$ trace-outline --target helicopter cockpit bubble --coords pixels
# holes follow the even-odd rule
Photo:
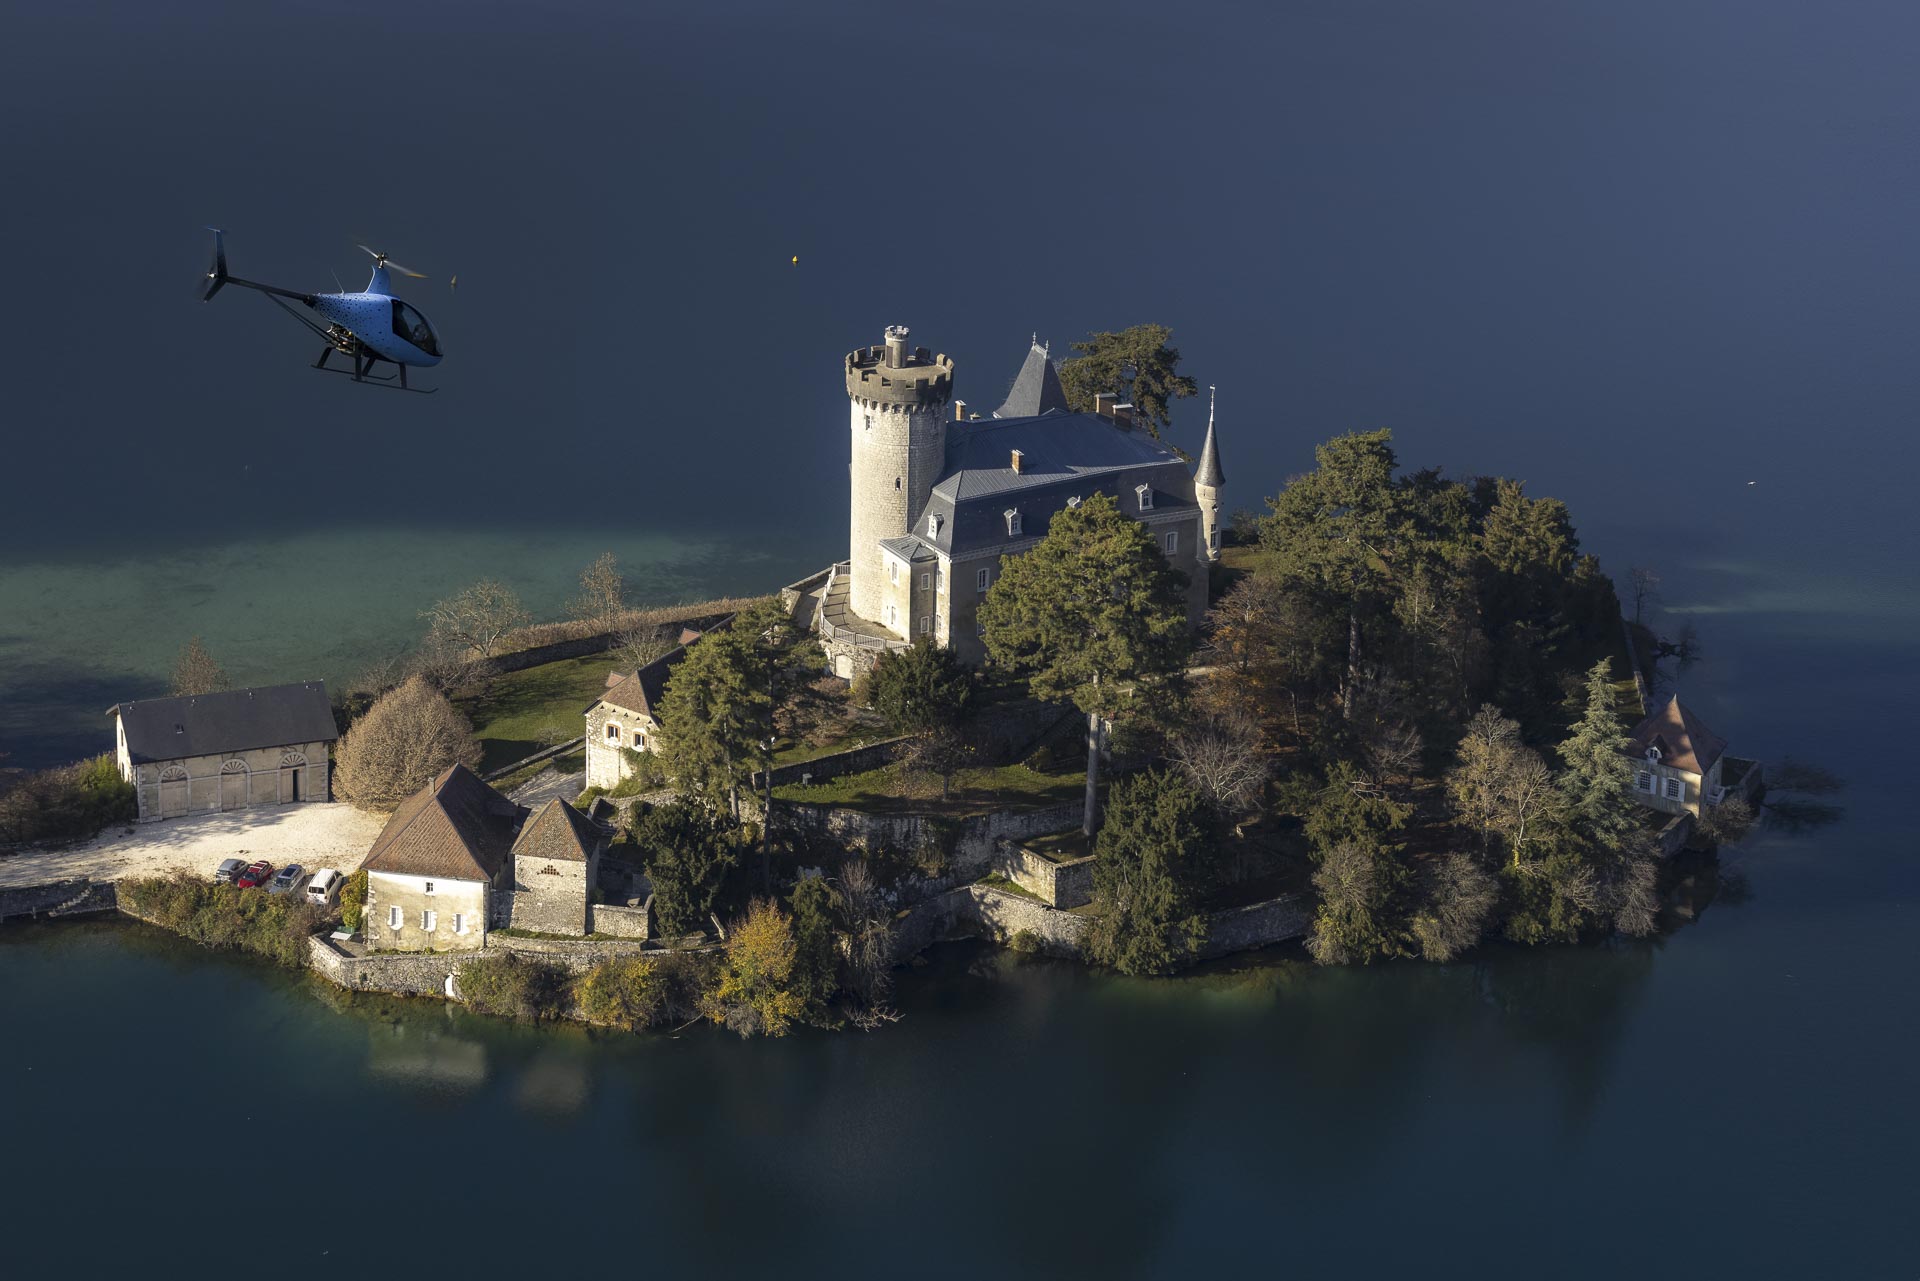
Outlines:
[[[393,331],[395,335],[430,355],[437,357],[441,355],[437,337],[423,314],[413,307],[398,299],[393,299]]]

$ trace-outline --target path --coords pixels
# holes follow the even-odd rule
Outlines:
[[[59,849],[33,849],[0,856],[0,886],[36,885],[85,877],[102,882],[163,873],[177,866],[209,876],[224,858],[264,859],[278,867],[294,861],[309,869],[331,867],[344,871],[355,870],[385,823],[383,815],[369,814],[340,803],[305,803],[278,807],[237,810],[116,828],[88,843]]]
[[[508,795],[517,804],[535,808],[549,799],[557,798],[572,802],[576,800],[584,788],[584,771],[564,772],[550,766],[512,790]]]

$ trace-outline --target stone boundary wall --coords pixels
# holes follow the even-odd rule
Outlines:
[[[1032,933],[1044,953],[1078,958],[1093,918],[1050,908],[1043,903],[993,887],[974,884],[936,896],[902,913],[895,921],[896,962],[904,962],[934,943],[965,938],[982,938],[1003,946],[1022,930]],[[1209,960],[1236,952],[1263,947],[1303,936],[1312,922],[1309,904],[1294,895],[1215,913],[1196,959]]]
[[[1077,800],[1030,810],[1004,810],[952,819],[934,815],[908,814],[877,815],[842,807],[775,800],[774,830],[806,839],[827,841],[870,854],[884,852],[911,858],[930,847],[944,847],[945,879],[973,880],[993,869],[997,844],[1004,839],[1023,840],[1074,826],[1082,816],[1083,804]]]
[[[1015,841],[1003,840],[997,846],[995,870],[1052,907],[1066,910],[1092,902],[1094,854],[1056,863]]]
[[[520,671],[533,667],[610,651],[618,645],[621,632],[608,632],[585,637],[558,641],[511,652],[487,660],[489,674],[496,675]],[[720,622],[734,616],[731,611],[713,614],[694,616],[659,625],[704,631],[710,630]]]
[[[901,754],[910,740],[905,736],[881,740],[843,751],[829,754],[808,761],[775,767],[772,772],[773,786],[778,787],[801,783],[803,776],[811,776],[812,782],[822,782],[845,775],[861,773],[893,763]],[[751,792],[762,795],[766,786],[763,773],[756,771],[752,776]]]
[[[118,905],[116,885],[111,882],[95,883],[87,877],[34,886],[0,888],[0,921],[21,917],[60,916],[114,910]]]
[[[516,938],[491,931],[480,954],[507,952],[551,960],[578,962],[581,969],[615,957],[640,955],[646,948],[644,939],[625,938],[612,940]]]
[[[1305,936],[1311,924],[1312,912],[1309,903],[1297,896],[1290,895],[1213,914],[1210,920],[1208,936],[1199,949],[1199,959],[1208,960],[1236,952],[1254,949]]]
[[[650,932],[649,909],[652,900],[649,896],[646,906],[637,907],[597,904],[589,907],[589,932],[613,936],[620,939],[647,940]]]

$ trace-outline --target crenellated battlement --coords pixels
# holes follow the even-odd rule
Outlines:
[[[905,343],[908,331],[898,325],[889,330],[887,343],[853,350],[844,359],[844,371],[848,396],[866,409],[877,412],[908,411],[945,405],[952,396],[954,361],[944,353],[934,354],[924,347],[913,348],[909,355]]]

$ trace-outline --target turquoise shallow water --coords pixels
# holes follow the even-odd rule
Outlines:
[[[68,557],[0,560],[0,749],[9,765],[51,764],[111,746],[110,729],[101,712],[117,700],[163,693],[174,658],[187,639],[198,634],[238,685],[348,677],[417,643],[424,629],[418,614],[432,602],[485,575],[513,587],[535,618],[562,617],[580,571],[603,550],[616,553],[634,604],[657,604],[769,590],[800,574],[805,556],[747,537],[654,535],[617,527],[602,531],[568,527],[487,528],[376,526],[310,531],[234,542],[200,541],[158,552],[126,555],[92,552]]]

